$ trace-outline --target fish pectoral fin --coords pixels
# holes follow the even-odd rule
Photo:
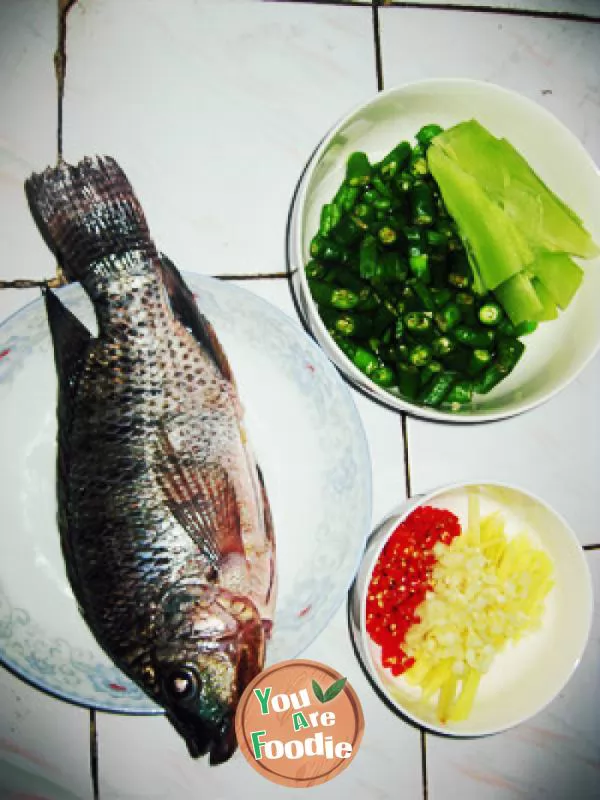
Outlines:
[[[201,314],[195,301],[192,293],[186,285],[177,269],[167,256],[161,253],[161,268],[163,280],[173,313],[185,328],[189,330],[202,347],[208,351],[225,379],[234,384],[233,373],[231,367],[214,329],[208,320]]]
[[[159,469],[159,478],[168,507],[179,524],[188,534],[196,545],[216,567],[228,556],[234,554],[245,555],[241,532],[240,512],[234,486],[226,469],[220,464],[210,463],[202,465],[185,463],[185,457],[180,457],[166,434],[161,436],[163,457]]]
[[[83,353],[88,346],[92,337],[88,330],[61,301],[51,289],[44,289],[43,293],[45,302],[46,312],[53,344],[55,364],[59,381],[61,388],[72,389],[72,383],[79,370]]]

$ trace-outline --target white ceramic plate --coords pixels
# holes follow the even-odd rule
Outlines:
[[[491,482],[448,486],[414,499],[391,512],[371,537],[352,592],[351,609],[351,630],[364,667],[391,703],[406,717],[434,731],[452,736],[479,736],[492,734],[514,726],[540,712],[562,689],[581,660],[589,635],[593,610],[593,595],[590,573],[580,543],[566,522],[542,500],[515,487]],[[427,505],[450,510],[459,517],[463,531],[467,525],[468,490],[476,486],[479,490],[482,518],[498,509],[504,515],[508,538],[526,530],[535,544],[544,548],[553,560],[555,585],[548,595],[541,628],[529,634],[515,644],[511,643],[495,658],[489,671],[482,677],[471,715],[464,721],[441,725],[436,716],[434,706],[419,699],[420,691],[381,665],[381,648],[370,639],[365,628],[366,590],[381,550],[399,522],[418,506]]]
[[[428,418],[453,422],[477,422],[503,418],[531,409],[550,398],[572,381],[591,359],[600,345],[600,315],[597,308],[600,291],[600,258],[581,263],[585,271],[584,282],[568,310],[551,323],[542,324],[534,334],[526,338],[527,350],[514,372],[489,394],[477,396],[471,407],[457,413],[422,407],[397,398],[376,386],[357,369],[336,346],[319,317],[304,275],[304,265],[308,262],[310,241],[318,229],[320,211],[324,203],[330,201],[343,179],[348,155],[355,150],[363,150],[374,160],[380,159],[402,139],[414,140],[414,135],[422,125],[432,122],[448,127],[474,117],[497,136],[506,137],[521,152],[541,178],[580,215],[596,241],[600,244],[600,177],[596,166],[581,144],[567,128],[545,109],[525,97],[492,84],[460,79],[438,79],[418,82],[381,92],[373,100],[350,113],[328,133],[311,158],[296,193],[290,214],[287,243],[288,260],[301,313],[311,331],[329,356],[349,380],[371,396],[389,406]]]
[[[371,522],[371,476],[369,456],[364,431],[350,394],[325,356],[297,324],[257,296],[234,285],[188,274],[185,279],[213,324],[231,360],[246,411],[247,426],[269,491],[277,539],[279,588],[275,628],[267,656],[270,663],[297,656],[321,632],[346,595],[357,568]],[[3,502],[0,535],[0,661],[30,683],[64,699],[98,709],[137,713],[160,713],[160,709],[116,669],[96,643],[79,614],[65,575],[55,520],[56,384],[52,349],[43,304],[37,300],[0,326],[0,476]],[[73,285],[60,291],[61,300],[94,331],[92,307],[80,287]]]

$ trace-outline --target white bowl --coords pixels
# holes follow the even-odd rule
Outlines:
[[[575,535],[566,522],[542,500],[519,489],[498,482],[446,486],[410,501],[393,510],[371,536],[362,563],[351,591],[350,624],[352,635],[363,666],[379,689],[405,717],[433,731],[453,736],[479,736],[493,734],[517,725],[538,713],[554,699],[569,680],[580,661],[588,639],[592,619],[593,597],[590,573],[581,547]],[[381,664],[380,647],[371,640],[365,629],[367,591],[373,570],[383,547],[399,523],[417,506],[426,505],[452,510],[459,518],[464,531],[466,526],[468,488],[479,487],[482,517],[499,508],[506,519],[506,529],[509,536],[525,529],[549,554],[554,561],[555,585],[548,595],[541,628],[529,634],[516,644],[510,644],[495,659],[488,673],[482,678],[472,711],[467,720],[443,725],[437,719],[434,707],[418,699],[418,692],[401,677],[395,677]]]
[[[275,625],[266,655],[270,663],[297,657],[323,629],[344,600],[358,567],[371,522],[371,471],[368,448],[359,416],[349,392],[330,362],[294,320],[252,293],[230,283],[190,274],[185,277],[203,311],[213,324],[232,364],[246,413],[247,428],[264,475],[273,512],[277,549],[278,591]],[[118,670],[97,644],[79,613],[66,577],[56,522],[55,462],[56,458],[56,378],[47,320],[42,301],[34,302],[0,325],[0,478],[3,487],[2,520],[0,527],[0,662],[37,687],[71,702],[104,710],[132,713],[163,713],[159,708]],[[70,310],[94,331],[93,308],[78,284],[60,290],[60,297]]]
[[[402,139],[412,139],[422,125],[433,121],[445,127],[475,117],[495,135],[507,137],[525,157],[543,180],[579,214],[596,241],[600,243],[600,178],[597,167],[575,136],[551,114],[529,99],[491,84],[467,80],[441,79],[418,82],[381,92],[373,100],[350,113],[327,134],[311,158],[298,186],[290,213],[287,241],[288,262],[299,307],[305,323],[330,358],[348,379],[372,397],[395,409],[407,411],[426,418],[455,422],[476,422],[503,418],[531,409],[550,398],[572,381],[595,354],[600,344],[600,315],[597,308],[600,291],[600,258],[581,263],[585,271],[584,283],[568,310],[551,323],[542,324],[534,334],[528,337],[526,353],[512,374],[487,395],[477,396],[469,409],[456,413],[422,407],[396,397],[378,387],[354,366],[336,345],[320,319],[305,278],[304,267],[309,259],[309,244],[318,227],[321,205],[330,201],[343,179],[348,154],[361,149],[377,161]]]

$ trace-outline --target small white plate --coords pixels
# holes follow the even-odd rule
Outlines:
[[[585,275],[583,284],[567,311],[554,321],[541,324],[534,334],[526,338],[526,352],[512,374],[488,394],[477,396],[469,407],[457,413],[424,407],[398,398],[378,387],[354,366],[336,345],[319,316],[304,274],[304,266],[308,262],[310,241],[318,229],[320,212],[324,203],[329,202],[343,181],[347,158],[354,150],[364,150],[372,160],[379,160],[404,138],[414,143],[415,133],[426,123],[436,123],[446,128],[474,117],[496,136],[505,137],[520,151],[540,177],[580,216],[596,242],[600,244],[600,178],[597,167],[576,137],[557,119],[542,107],[525,97],[492,84],[462,79],[434,79],[409,84],[381,92],[374,99],[354,110],[329,131],[309,161],[296,192],[289,219],[287,242],[288,261],[300,310],[309,328],[327,354],[349,380],[377,400],[393,408],[410,412],[422,417],[450,422],[480,422],[504,418],[531,409],[544,402],[568,385],[590,361],[600,346],[600,315],[597,308],[600,291],[600,258],[581,262]]]
[[[360,419],[349,392],[333,367],[299,325],[255,295],[232,284],[188,274],[186,280],[218,334],[231,361],[246,412],[247,427],[263,472],[273,511],[278,555],[278,599],[274,631],[267,656],[270,663],[298,656],[321,631],[344,599],[359,563],[371,522],[371,472],[368,448]],[[80,616],[65,575],[56,522],[55,478],[56,436],[56,380],[51,343],[43,303],[37,300],[0,326],[0,476],[3,500],[0,533],[0,661],[26,681],[68,701],[99,709],[135,713],[162,713],[147,697],[116,669],[98,645]],[[78,284],[60,290],[60,299],[95,332],[92,306]]]
[[[567,523],[542,500],[520,489],[503,484],[486,482],[448,486],[411,500],[392,511],[371,536],[351,594],[351,631],[363,665],[384,695],[403,715],[432,731],[456,737],[489,735],[517,725],[538,713],[559,694],[580,662],[588,640],[593,610],[593,593],[589,569],[580,544]],[[386,542],[399,523],[418,506],[427,505],[450,510],[458,516],[464,531],[467,525],[468,492],[476,486],[479,491],[482,518],[498,509],[505,518],[508,538],[526,530],[537,546],[542,546],[553,560],[555,585],[548,595],[541,628],[529,634],[516,644],[511,643],[495,658],[489,671],[482,677],[471,714],[466,721],[441,724],[431,703],[420,700],[420,691],[409,685],[402,676],[395,677],[381,663],[381,648],[373,642],[366,631],[366,596],[373,569]]]

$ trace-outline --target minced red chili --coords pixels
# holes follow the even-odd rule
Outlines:
[[[450,511],[422,505],[416,509],[399,524],[387,541],[374,568],[369,586],[366,607],[366,628],[373,641],[382,647],[382,665],[391,669],[393,675],[401,674],[413,665],[414,659],[407,656],[402,647],[407,632],[412,625],[420,621],[416,611],[431,588],[431,575],[436,559],[432,549],[437,542],[448,544],[462,532],[457,516]]]

